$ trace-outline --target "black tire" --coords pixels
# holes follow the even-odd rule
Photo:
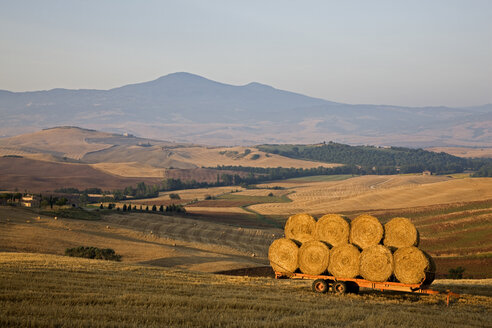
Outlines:
[[[321,279],[317,279],[313,282],[312,286],[312,290],[317,293],[325,293],[327,292],[329,288],[328,284],[325,280]]]
[[[333,286],[333,292],[337,294],[344,294],[348,292],[347,284],[339,281],[340,282],[335,282]]]

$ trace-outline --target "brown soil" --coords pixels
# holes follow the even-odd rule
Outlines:
[[[450,270],[461,266],[466,269],[463,274],[463,278],[474,278],[476,279],[489,278],[492,274],[485,269],[488,268],[492,268],[492,257],[484,257],[470,258],[462,257],[450,258],[434,257],[438,270],[436,276],[438,278],[446,278],[446,277]]]
[[[23,158],[2,157],[0,160],[0,188],[6,190],[27,190],[31,192],[35,192],[52,191],[59,188],[70,187],[81,189],[96,187],[106,190],[122,189],[128,186],[133,186],[142,181],[149,184],[155,184],[161,181],[161,179],[151,178],[125,178],[107,174],[93,168],[85,164],[66,164],[34,160]]]

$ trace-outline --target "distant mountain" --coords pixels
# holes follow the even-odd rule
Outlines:
[[[122,133],[127,132],[145,137],[181,142],[222,145],[278,143],[313,143],[323,141],[334,141],[352,144],[397,145],[422,147],[455,145],[472,146],[492,146],[492,104],[467,108],[427,107],[420,108],[380,105],[351,105],[332,102],[278,89],[258,83],[236,86],[221,83],[188,73],[174,73],[149,82],[128,85],[110,90],[78,90],[56,89],[47,91],[19,92],[0,91],[0,136],[16,135],[54,126],[73,125],[111,132]]]

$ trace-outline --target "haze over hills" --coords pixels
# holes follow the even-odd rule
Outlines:
[[[188,73],[174,73],[149,82],[128,85],[108,90],[78,90],[56,89],[47,91],[21,92],[0,91],[0,135],[10,136],[55,126],[66,125],[82,126],[104,131],[121,133],[126,132],[145,137],[181,142],[215,145],[245,145],[271,143],[313,143],[330,140],[350,144],[398,145],[407,146],[492,146],[492,104],[467,108],[425,107],[419,108],[379,105],[351,105],[338,103],[281,90],[258,83],[236,86],[221,83]]]

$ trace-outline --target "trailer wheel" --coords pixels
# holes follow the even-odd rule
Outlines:
[[[342,282],[338,281],[340,282],[335,282],[333,286],[333,291],[338,294],[343,294],[347,293],[347,287],[346,283]]]
[[[317,293],[326,293],[328,290],[328,284],[325,280],[321,279],[317,279],[313,282],[312,286],[312,290]]]

